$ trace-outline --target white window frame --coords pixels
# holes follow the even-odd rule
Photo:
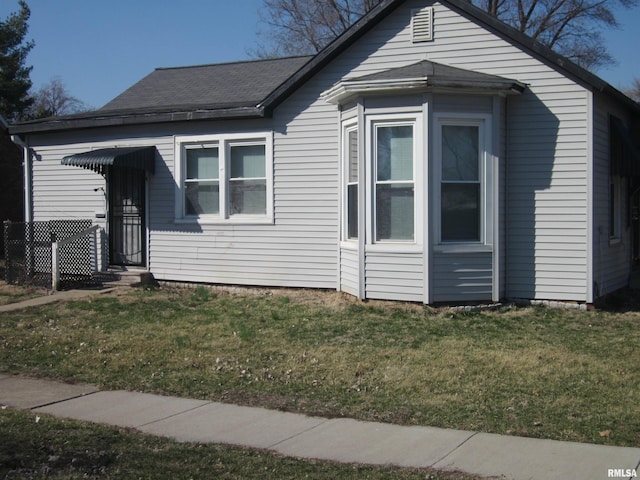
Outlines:
[[[350,156],[349,134],[354,131],[358,134],[358,148],[359,146],[359,137],[362,133],[356,117],[342,123],[342,166],[341,170],[342,176],[341,188],[342,196],[342,218],[341,225],[342,229],[341,240],[350,244],[355,244],[364,233],[358,229],[358,238],[349,238],[349,221],[348,187],[355,184],[358,188],[358,201],[360,197],[360,181],[362,165],[361,158],[362,156],[359,150],[357,155],[358,169],[358,177],[354,183],[350,181]],[[358,205],[358,228],[360,225],[359,218],[362,210],[361,205]]]
[[[366,119],[366,150],[365,154],[366,176],[366,243],[368,251],[420,252],[422,248],[423,219],[427,215],[424,210],[422,176],[424,161],[424,146],[426,141],[423,125],[423,115],[422,111],[414,113],[381,114],[367,114]],[[375,128],[380,126],[387,127],[402,126],[410,124],[413,128],[413,177],[412,181],[414,190],[414,232],[412,240],[391,239],[387,240],[376,240],[376,222],[377,214],[376,207],[377,203],[376,194],[377,176],[376,141]]]
[[[175,222],[180,223],[221,224],[254,224],[273,223],[273,132],[251,132],[247,133],[185,136],[174,136],[174,175],[176,191],[175,198]],[[231,172],[230,163],[231,153],[231,147],[241,145],[264,145],[265,149],[266,210],[264,215],[246,214],[232,214],[229,183]],[[186,151],[191,148],[210,147],[218,147],[219,163],[219,214],[186,215],[185,200]]]
[[[434,154],[433,170],[434,176],[432,187],[433,191],[433,221],[435,228],[434,242],[438,251],[480,251],[491,247],[493,243],[494,199],[493,191],[494,185],[494,175],[492,161],[492,125],[491,114],[472,114],[436,113],[434,117],[434,130],[433,134]],[[446,241],[442,239],[442,228],[441,221],[442,207],[441,203],[442,171],[442,126],[474,126],[479,128],[479,164],[480,198],[480,225],[479,240],[467,241]]]

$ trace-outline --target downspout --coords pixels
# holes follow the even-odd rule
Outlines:
[[[23,149],[23,170],[24,192],[24,222],[32,222],[32,189],[31,166],[30,150],[27,144],[17,135],[11,135],[11,141]]]

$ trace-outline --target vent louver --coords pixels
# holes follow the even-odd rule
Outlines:
[[[412,34],[412,41],[415,43],[420,42],[433,41],[433,7],[427,7],[422,9],[412,11],[412,20],[411,24]]]

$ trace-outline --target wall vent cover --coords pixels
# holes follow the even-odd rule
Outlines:
[[[413,10],[412,15],[411,27],[412,33],[412,42],[416,43],[419,42],[433,41],[433,7],[425,7],[425,8]]]

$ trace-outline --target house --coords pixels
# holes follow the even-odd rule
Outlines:
[[[607,83],[462,0],[385,0],[316,56],[158,69],[96,112],[15,124],[10,131],[24,142],[28,191],[27,219],[91,218],[104,229],[103,265],[140,266],[160,280],[173,281],[337,289],[366,299],[393,299],[428,303],[495,301],[506,297],[591,303],[596,297],[626,286],[640,250],[640,159],[630,134],[640,124],[640,106]]]

